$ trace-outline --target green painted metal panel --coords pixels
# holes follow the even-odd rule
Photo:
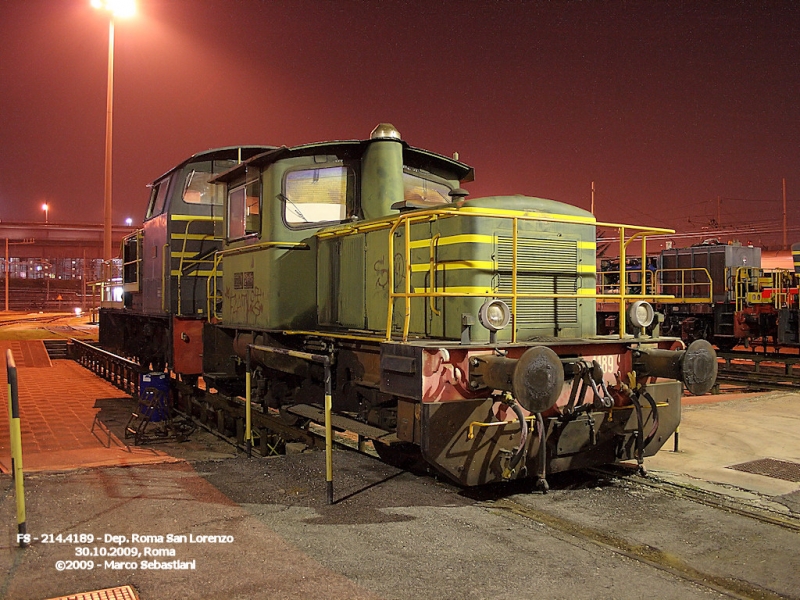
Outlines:
[[[338,291],[336,298],[339,316],[338,322],[341,326],[363,329],[366,323],[365,302],[365,254],[364,250],[365,240],[365,234],[358,234],[341,239]]]

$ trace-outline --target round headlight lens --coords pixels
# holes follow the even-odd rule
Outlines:
[[[503,321],[505,317],[505,314],[501,307],[495,304],[493,304],[488,307],[487,312],[487,321],[495,327],[502,327]]]
[[[632,304],[629,310],[629,316],[632,323],[635,327],[648,327],[653,321],[655,314],[654,310],[648,302],[642,301],[637,301]]]
[[[481,307],[479,314],[479,319],[482,325],[491,331],[498,331],[507,326],[510,321],[511,315],[510,309],[506,303],[501,300],[487,300]]]

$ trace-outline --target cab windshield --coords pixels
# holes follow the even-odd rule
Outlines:
[[[404,195],[404,199],[407,205],[418,207],[428,207],[441,205],[450,203],[451,199],[450,195],[451,187],[445,183],[432,180],[414,172],[405,171],[403,175]]]
[[[238,163],[234,160],[216,160],[214,161],[205,161],[191,164],[187,167],[188,171],[184,181],[182,198],[184,202],[191,204],[216,205],[222,204],[222,196],[214,193],[213,187],[208,182],[212,177],[233,167]]]

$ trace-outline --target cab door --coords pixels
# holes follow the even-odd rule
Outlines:
[[[146,217],[143,225],[142,254],[142,269],[143,313],[148,314],[162,314],[168,311],[169,304],[168,299],[163,296],[168,293],[169,287],[165,281],[164,270],[168,242],[167,237],[167,203],[172,177],[165,177],[154,184],[151,190],[151,195]]]

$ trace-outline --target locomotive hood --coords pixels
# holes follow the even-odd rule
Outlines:
[[[511,196],[493,196],[464,199],[455,204],[462,209],[484,209],[517,211],[543,217],[561,218],[568,217],[570,221],[575,221],[592,224],[596,222],[595,216],[590,212],[577,207],[553,200],[521,195],[513,195]]]

